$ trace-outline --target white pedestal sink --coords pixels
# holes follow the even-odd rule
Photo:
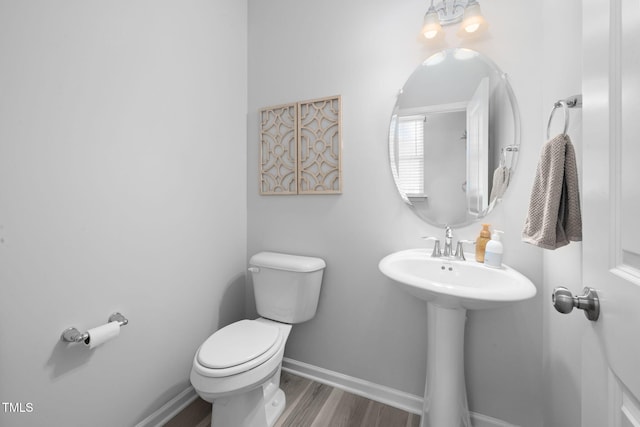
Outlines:
[[[466,311],[495,308],[533,297],[536,293],[536,288],[528,278],[510,267],[492,268],[476,262],[473,255],[465,255],[472,261],[464,261],[439,258],[432,258],[426,249],[412,249],[392,253],[379,262],[379,270],[406,291],[427,302],[428,317],[427,334],[428,349],[427,360],[427,379],[420,427],[471,427],[467,402],[464,373],[464,330]]]

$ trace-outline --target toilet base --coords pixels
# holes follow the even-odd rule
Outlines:
[[[282,334],[278,352],[265,362],[250,370],[229,376],[208,376],[210,369],[199,365],[196,355],[190,377],[191,383],[198,394],[203,400],[213,403],[211,427],[272,427],[285,409],[285,394],[280,388],[281,365],[286,341],[291,329],[291,325],[260,318],[255,321],[272,324],[278,327]]]
[[[272,427],[280,416],[284,411],[286,402],[285,395],[282,389],[279,388],[279,375],[277,382],[271,381],[262,386],[247,392],[214,400],[212,407],[212,418],[211,427]]]
[[[285,407],[285,395],[282,389],[278,389],[274,395],[271,401],[267,401],[265,404],[265,408],[268,426],[272,427],[284,411]]]

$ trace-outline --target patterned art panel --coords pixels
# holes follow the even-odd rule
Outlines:
[[[260,111],[260,193],[264,195],[307,194],[340,194],[342,190],[341,163],[341,96],[325,98],[300,102],[293,104],[265,108]]]
[[[299,194],[306,194],[323,193],[330,194],[340,194],[342,189],[341,174],[341,121],[340,113],[341,101],[340,97],[333,97],[299,103],[298,127],[299,133],[298,172]]]
[[[260,193],[265,195],[278,194],[297,194],[297,104],[279,106],[266,108],[260,111],[260,135],[261,141],[260,158]]]

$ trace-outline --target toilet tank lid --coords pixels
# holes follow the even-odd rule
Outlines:
[[[297,272],[311,272],[326,268],[326,264],[324,260],[320,258],[272,252],[268,252],[260,252],[252,256],[250,260],[250,264],[257,267],[269,268]]]

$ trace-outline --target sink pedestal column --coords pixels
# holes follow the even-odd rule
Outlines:
[[[467,401],[464,371],[464,332],[466,316],[466,310],[461,308],[444,308],[427,302],[428,321],[427,340],[427,364],[425,394],[422,416],[420,427],[471,427]]]

